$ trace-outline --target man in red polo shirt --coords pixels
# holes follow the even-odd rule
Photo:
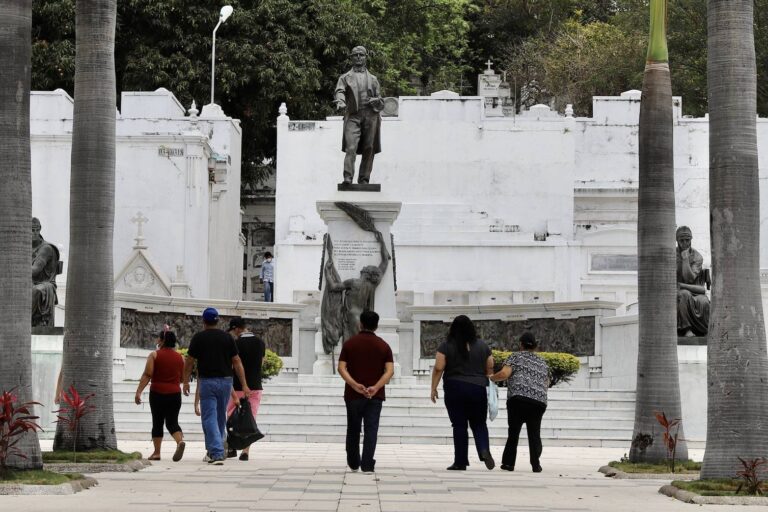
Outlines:
[[[394,367],[392,350],[384,340],[375,335],[379,320],[379,315],[372,311],[364,311],[360,316],[360,332],[346,341],[343,345],[339,358],[338,369],[339,373],[346,383],[344,397],[347,410],[347,423],[346,445],[347,461],[351,470],[356,471],[361,468],[364,473],[374,472],[375,461],[374,457],[380,416],[385,394],[384,386],[391,378],[394,372]],[[364,426],[363,452],[361,460],[359,447],[361,426]]]

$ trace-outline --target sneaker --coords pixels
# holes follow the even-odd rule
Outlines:
[[[209,464],[212,460],[212,459],[207,451],[202,460],[204,462],[208,462]]]
[[[173,456],[172,461],[177,462],[181,460],[183,456],[185,449],[185,443],[186,442],[182,441],[177,444],[176,450]]]
[[[220,466],[224,464],[224,460],[226,460],[222,457],[217,457],[219,458],[211,458],[208,462],[209,464],[214,465]]]
[[[237,457],[237,451],[234,449],[228,449],[227,451],[226,458],[232,458]]]
[[[239,457],[239,460],[242,461],[248,461],[249,459],[249,454],[245,452],[242,452]]]

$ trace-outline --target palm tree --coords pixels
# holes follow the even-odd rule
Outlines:
[[[76,0],[76,60],[70,191],[70,236],[66,299],[63,372],[63,387],[66,391],[72,384],[80,394],[96,393],[92,403],[96,410],[82,418],[74,445],[79,450],[116,448],[112,390],[113,297],[113,235],[114,213],[116,90],[114,55],[114,42],[116,18],[116,0]],[[59,422],[54,449],[71,449],[73,445],[71,434]]]
[[[32,286],[30,260],[31,254],[31,184],[30,117],[32,0],[0,0],[0,61],[0,152],[5,160],[0,166],[0,183],[4,184],[0,199],[0,308],[4,313],[4,324],[0,332],[0,391],[16,388],[21,402],[32,400],[31,351],[31,294]],[[26,433],[18,446],[27,458],[11,457],[9,466],[20,469],[42,468],[42,463],[39,442],[35,432]]]
[[[678,372],[676,299],[675,208],[674,181],[672,98],[666,39],[667,0],[651,0],[650,35],[643,84],[639,128],[638,269],[639,337],[635,418],[630,458],[634,462],[658,462],[666,459],[667,452],[663,439],[663,431],[656,419],[656,412],[663,412],[670,419],[682,418]],[[687,459],[687,450],[684,441],[678,444],[677,456]]]
[[[713,273],[714,277],[708,345],[708,408],[707,441],[701,478],[733,477],[739,463],[737,457],[751,459],[768,455],[768,358],[759,277],[759,187],[756,133],[756,71],[753,29],[753,0],[708,1],[708,76],[710,187],[710,223]]]

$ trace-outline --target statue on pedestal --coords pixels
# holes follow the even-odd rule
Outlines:
[[[358,179],[359,184],[364,185],[369,183],[375,153],[381,152],[380,135],[381,118],[380,113],[384,106],[379,83],[376,77],[367,70],[366,63],[368,52],[363,46],[357,46],[351,50],[352,69],[339,77],[334,94],[334,100],[337,110],[344,110],[344,124],[342,149],[346,154],[344,162],[343,181],[344,186],[352,184],[355,168],[356,154],[362,155]]]
[[[708,282],[708,271],[703,268],[703,258],[701,254],[691,247],[692,233],[689,227],[683,225],[676,231],[677,247],[676,251],[678,288],[677,297],[677,310],[678,335],[683,336],[706,336],[708,331],[710,301],[706,293]]]
[[[52,327],[54,323],[54,307],[58,304],[57,293],[56,276],[61,273],[60,257],[59,250],[53,245],[46,242],[41,235],[41,222],[36,218],[32,218],[32,278],[33,282],[32,301],[32,327]]]
[[[340,202],[335,205],[345,211],[360,228],[374,234],[380,250],[381,260],[379,266],[369,265],[360,269],[360,277],[342,281],[335,267],[333,255],[333,245],[330,235],[326,235],[324,251],[327,257],[322,270],[326,281],[326,285],[321,304],[321,324],[323,349],[326,354],[332,354],[338,344],[359,332],[358,322],[361,312],[374,309],[374,298],[376,289],[386,271],[391,257],[387,249],[381,232],[377,230],[368,212],[355,205]]]

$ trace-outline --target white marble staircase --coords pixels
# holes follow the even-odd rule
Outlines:
[[[633,425],[635,392],[626,390],[589,390],[557,388],[549,392],[549,405],[542,424],[542,437],[547,445],[571,446],[628,447]],[[344,442],[346,418],[342,384],[267,383],[257,419],[259,426],[267,434],[266,441],[327,442]],[[431,404],[428,385],[394,385],[387,387],[387,400],[383,408],[379,432],[379,443],[419,443],[448,444],[452,443],[450,423],[442,402]],[[146,395],[143,406],[134,405],[135,382],[126,381],[114,384],[116,426],[119,437],[123,439],[148,439],[151,428],[151,418]],[[190,439],[198,439],[203,437],[199,419],[193,412],[193,396],[185,397],[180,418],[180,425]],[[499,415],[494,422],[488,422],[492,444],[503,444],[506,439],[506,411],[502,400]]]

